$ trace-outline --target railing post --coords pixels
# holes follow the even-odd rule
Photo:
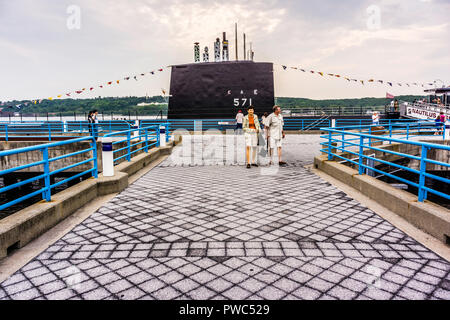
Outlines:
[[[42,199],[47,201],[47,202],[51,201],[51,196],[50,177],[49,159],[48,152],[48,147],[43,148],[43,152],[44,168],[44,189],[42,197],[44,198]]]
[[[48,123],[48,127],[49,137],[49,141],[51,141],[51,127],[50,123]]]
[[[92,175],[94,178],[98,178],[98,159],[97,148],[97,144],[95,138],[93,137],[90,143],[92,148],[93,148],[94,168],[94,172],[93,170]]]
[[[145,152],[148,153],[148,129],[146,128],[144,129],[145,135]]]
[[[371,139],[372,131],[372,126],[369,126],[369,136],[370,134],[369,141],[369,146],[371,146],[372,142],[372,137]]]
[[[419,202],[423,202],[427,197],[427,192],[423,188],[425,185],[425,177],[424,173],[426,172],[426,164],[425,160],[427,157],[427,147],[424,145],[422,145],[421,157],[420,164],[420,174],[419,181],[418,196],[418,200]]]
[[[408,141],[409,139],[409,123],[407,123],[406,138]]]
[[[328,143],[329,141],[328,146],[328,160],[332,161],[331,160],[333,159],[331,151],[332,132],[330,131],[329,130]]]
[[[103,175],[104,177],[109,176],[114,176],[114,156],[112,142],[112,138],[108,137],[102,137],[102,161]],[[94,140],[95,142],[95,138],[93,138]]]
[[[167,120],[165,128],[165,135],[166,143],[170,142],[169,141],[170,135],[170,124]]]
[[[389,122],[389,137],[392,138],[392,126]],[[391,141],[390,139],[389,144],[392,144],[392,140]]]
[[[129,129],[127,132],[127,148],[128,146],[127,151],[127,161],[131,161],[131,133]]]
[[[341,151],[344,152],[345,148],[345,133],[342,133],[342,141],[341,146],[343,150]]]
[[[362,136],[360,136],[359,154],[359,156],[358,171],[359,175],[363,174],[364,169],[363,166],[363,161],[364,143],[364,137]]]
[[[8,141],[8,124],[5,124],[5,140]]]
[[[161,143],[160,138],[160,126],[156,126],[157,140],[156,146],[159,147],[160,147],[161,144],[160,141]],[[167,133],[166,134],[167,136]]]

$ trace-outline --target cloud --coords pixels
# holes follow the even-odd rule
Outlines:
[[[0,1],[0,61],[8,61],[2,67],[0,100],[11,98],[49,96],[141,72],[148,71],[156,67],[193,61],[193,42],[199,41],[202,49],[208,45],[212,49],[213,43],[225,30],[230,43],[231,58],[234,59],[234,22],[239,24],[239,45],[242,49],[242,32],[247,33],[247,41],[252,41],[256,61],[271,61],[283,64],[357,76],[377,76],[384,78],[413,81],[441,79],[447,82],[450,72],[448,35],[450,27],[448,20],[450,2],[446,0],[420,1],[389,0],[305,1],[278,0],[220,1],[194,0],[103,0],[99,1],[79,0],[42,0],[38,2],[30,0]],[[335,79],[330,81],[293,72],[281,73],[278,69],[275,74],[278,95],[326,98],[345,96],[384,95],[383,88],[356,87]],[[161,87],[168,87],[168,75],[113,87],[92,95],[159,94]],[[71,31],[66,28],[67,6],[77,4],[81,9],[82,29]],[[373,4],[380,8],[380,29],[372,30],[367,28],[367,8]]]

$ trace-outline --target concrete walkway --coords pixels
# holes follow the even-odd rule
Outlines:
[[[247,169],[242,165],[242,140],[238,139],[227,146],[212,136],[192,142],[185,139],[174,155],[139,179],[0,285],[0,299],[445,299],[450,300],[450,264],[356,201],[303,167],[318,153],[318,136],[299,135],[286,137],[286,159],[290,165],[280,168],[263,167]],[[234,160],[228,163],[220,157],[221,149],[225,155],[234,153]],[[218,148],[210,147],[218,143]]]

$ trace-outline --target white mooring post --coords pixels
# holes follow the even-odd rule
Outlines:
[[[164,125],[160,125],[160,131],[161,133],[162,128],[164,128],[164,134],[162,134],[160,133],[160,147],[165,147],[166,145],[166,140],[165,135],[166,137],[167,127]]]
[[[102,158],[103,176],[107,177],[108,176],[114,176],[114,168],[113,153],[112,142],[112,138],[108,137],[103,137],[102,140]]]
[[[139,135],[139,131],[141,130],[136,130],[134,131],[133,132],[133,138],[137,138]],[[135,129],[138,129],[139,127],[139,120],[136,120],[134,126],[131,128]]]

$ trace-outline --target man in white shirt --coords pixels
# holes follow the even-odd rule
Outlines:
[[[236,116],[236,130],[240,133],[242,132],[243,124],[244,115],[241,110],[239,110]]]
[[[281,108],[278,106],[273,106],[273,113],[268,116],[265,121],[265,124],[268,128],[267,132],[267,136],[269,143],[269,148],[270,164],[272,164],[272,160],[273,148],[277,148],[278,154],[279,165],[284,165],[287,163],[282,161],[282,141],[285,137],[284,130],[283,131],[284,122],[283,118],[281,114]]]
[[[380,116],[378,112],[379,111],[374,111],[372,117],[373,125],[379,126]]]

